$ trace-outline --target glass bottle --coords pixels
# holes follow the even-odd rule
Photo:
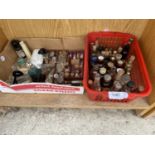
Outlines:
[[[123,87],[120,81],[116,80],[115,82],[114,80],[113,87],[113,91],[121,91]]]
[[[135,92],[136,90],[136,85],[134,81],[130,80],[127,84],[127,85],[130,90],[130,92]]]
[[[124,85],[128,83],[131,79],[131,76],[128,74],[124,74],[121,78],[121,83]]]
[[[21,41],[17,40],[12,40],[11,43],[11,45],[16,52],[16,54],[17,54],[19,58],[26,58],[26,56],[23,50],[22,49],[22,48],[19,43]]]
[[[17,70],[15,70],[15,72],[14,70],[12,74],[14,78],[13,80],[13,84],[18,84],[17,78],[24,75],[21,71]]]
[[[121,68],[117,68],[117,72],[115,78],[115,80],[119,81],[119,79],[120,81],[122,77],[125,73],[125,70]]]
[[[133,38],[130,38],[128,42],[123,46],[123,49],[121,53],[122,54],[122,58],[125,59],[128,57],[128,53],[129,53],[132,42],[134,41]]]
[[[101,86],[104,87],[110,88],[112,85],[112,78],[110,74],[105,74],[101,79]]]
[[[100,85],[101,76],[97,74],[94,78],[94,81],[93,86],[96,91],[101,91],[101,83]]]
[[[121,53],[123,49],[121,46],[119,46],[117,51],[119,52],[117,53]]]
[[[32,81],[32,80],[28,74],[26,74],[21,76],[20,76],[16,78],[17,82],[20,83],[31,83]]]
[[[33,82],[40,82],[41,76],[41,69],[36,68],[35,66],[31,66],[31,67],[28,72],[29,76],[31,77]]]
[[[97,63],[98,59],[97,55],[91,55],[90,60],[90,64],[92,65]]]

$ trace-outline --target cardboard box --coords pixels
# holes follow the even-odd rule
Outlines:
[[[11,67],[17,60],[17,55],[10,45],[10,40],[6,45],[2,52],[1,51],[0,56],[3,56],[5,59],[5,61],[0,61],[0,91],[4,93],[42,93],[61,94],[83,94],[84,90],[84,88],[82,87],[61,85],[48,83],[30,83],[24,84],[8,85],[5,81],[8,79],[11,72]],[[82,37],[70,37],[66,38],[55,39],[45,38],[18,38],[16,39],[22,40],[26,43],[30,50],[32,51],[35,49],[41,48],[45,48],[51,50],[84,50],[84,38]]]

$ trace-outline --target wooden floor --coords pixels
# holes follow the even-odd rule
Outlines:
[[[59,108],[78,108],[85,109],[83,108],[94,109],[144,109],[148,108],[147,100],[145,99],[138,99],[128,103],[122,103],[102,102],[97,102],[91,101],[87,98],[86,94],[82,95],[67,95],[39,94],[10,94],[0,93],[0,106],[5,106],[24,107],[40,107]]]

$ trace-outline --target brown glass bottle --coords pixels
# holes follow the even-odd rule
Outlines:
[[[122,54],[122,58],[125,59],[128,57],[128,53],[129,53],[132,42],[134,41],[133,38],[130,38],[128,42],[123,46],[123,49],[121,53]]]

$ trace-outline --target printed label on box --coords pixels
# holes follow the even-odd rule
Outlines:
[[[108,93],[109,99],[114,99],[118,100],[127,99],[128,97],[128,93],[124,92],[113,92],[111,91]]]
[[[33,83],[21,84],[9,85],[6,83],[0,80],[0,90],[1,92],[10,93],[42,93],[59,94],[83,94],[84,92],[84,88],[82,87],[69,86],[65,85],[60,85],[48,83]]]

